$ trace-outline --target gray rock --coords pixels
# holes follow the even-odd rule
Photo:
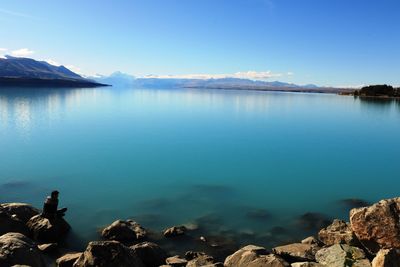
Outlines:
[[[40,215],[35,215],[26,223],[34,239],[40,241],[47,242],[56,243],[64,239],[67,233],[69,232],[70,228],[69,224],[62,218],[58,218],[50,220]]]
[[[45,266],[44,261],[41,255],[36,243],[27,237],[20,233],[8,233],[0,236],[0,266],[26,265],[33,267],[40,267]]]
[[[315,254],[319,248],[313,245],[300,243],[295,243],[287,245],[286,245],[273,248],[273,252],[281,257],[290,261],[307,261],[307,260],[311,261],[315,260]]]
[[[107,227],[102,231],[102,236],[107,239],[109,240],[124,241],[133,241],[143,239],[147,234],[146,230],[139,224],[136,222],[132,220],[127,220],[125,221],[121,220],[117,220]]]
[[[359,242],[356,237],[351,228],[350,224],[342,220],[335,219],[332,224],[320,230],[318,236],[319,234],[319,239],[325,244],[329,246],[336,244],[346,244],[354,246],[359,245]]]
[[[146,266],[147,267],[157,267],[165,263],[165,261],[167,257],[167,253],[156,244],[151,242],[143,242],[130,247],[132,248]]]
[[[14,215],[25,224],[29,221],[29,219],[36,215],[37,215],[41,212],[39,210],[28,204],[24,203],[3,203],[5,204],[0,204],[0,211],[4,211],[5,212],[11,216]]]
[[[125,267],[145,267],[144,263],[141,260],[135,251],[125,246],[121,243],[117,241],[93,241],[88,244],[88,246],[84,252],[73,265],[73,267],[87,267],[91,266],[102,267],[114,266]]]
[[[318,263],[331,267],[343,267],[348,266],[357,267],[371,267],[371,263],[366,258],[364,251],[359,248],[350,246],[346,244],[335,244],[335,245],[322,249],[317,252],[315,256]]]
[[[381,248],[386,249],[392,249],[390,248],[400,249],[400,225],[399,221],[400,213],[400,198],[394,198],[392,199],[382,200],[372,206],[353,209],[350,212],[350,221],[352,229],[359,240],[372,254],[376,254]]]
[[[64,255],[56,260],[56,263],[58,267],[73,267],[73,265],[82,254],[81,252],[78,252],[74,253],[68,253]]]
[[[163,233],[164,236],[168,238],[173,237],[180,236],[185,234],[187,230],[185,226],[173,226],[173,227],[166,229]]]
[[[396,250],[392,249],[381,249],[373,260],[372,263],[372,267],[399,267],[400,265],[400,255]]]
[[[261,266],[268,267],[286,267],[290,266],[288,263],[278,256],[272,254],[268,254],[267,250],[262,247],[251,245],[249,245],[242,248],[226,258],[224,264],[225,267],[263,267]]]

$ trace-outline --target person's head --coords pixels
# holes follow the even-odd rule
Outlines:
[[[51,197],[57,199],[59,194],[60,193],[56,190],[51,192]]]

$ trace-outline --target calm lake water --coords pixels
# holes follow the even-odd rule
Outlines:
[[[340,200],[356,197],[370,202],[399,195],[400,103],[395,101],[368,101],[337,95],[214,90],[128,89],[109,88],[87,89],[38,89],[2,88],[0,92],[0,202],[28,202],[40,207],[47,194],[54,189],[60,190],[60,205],[69,207],[66,218],[72,225],[76,238],[84,244],[87,240],[98,238],[96,230],[118,218],[133,218],[144,226],[158,231],[167,226],[195,222],[209,234],[229,233],[243,243],[251,242],[266,245],[303,237],[316,229],[312,223],[334,217],[347,219],[349,207]]]

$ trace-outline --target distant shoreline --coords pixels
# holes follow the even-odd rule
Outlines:
[[[349,95],[353,95],[355,89],[339,88],[328,87],[326,88],[298,88],[284,87],[280,88],[268,87],[243,87],[231,86],[233,87],[227,86],[209,86],[205,87],[199,86],[185,86],[182,88],[191,89],[206,89],[229,90],[238,90],[257,91],[280,92],[286,92],[309,93],[319,93],[332,94]]]
[[[109,85],[90,81],[82,80],[78,80],[56,79],[48,79],[26,78],[12,78],[0,77],[0,87],[10,86],[33,87],[49,87],[47,86],[56,87],[68,88],[73,87],[96,87],[111,86]]]

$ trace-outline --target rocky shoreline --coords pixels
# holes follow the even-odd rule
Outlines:
[[[101,230],[99,241],[90,241],[84,251],[72,251],[65,245],[64,241],[71,227],[63,218],[50,220],[41,216],[40,211],[29,204],[21,203],[8,203],[0,204],[0,266],[28,266],[35,267],[48,266],[73,267],[96,266],[135,266],[140,267],[173,266],[182,266],[193,267],[202,266],[215,267],[219,266],[234,267],[338,267],[400,267],[400,197],[381,201],[369,206],[351,209],[348,222],[336,219],[328,226],[321,229],[316,236],[311,236],[295,243],[285,244],[272,248],[266,248],[250,244],[237,250],[223,242],[211,242],[209,236],[195,236],[194,225],[176,226],[166,229],[160,234],[144,228],[135,220],[118,220]],[[186,246],[184,255],[176,255],[163,245],[166,240],[177,246]],[[203,244],[204,251],[194,251],[187,239]],[[219,255],[210,255],[208,248],[217,248],[223,252]]]

